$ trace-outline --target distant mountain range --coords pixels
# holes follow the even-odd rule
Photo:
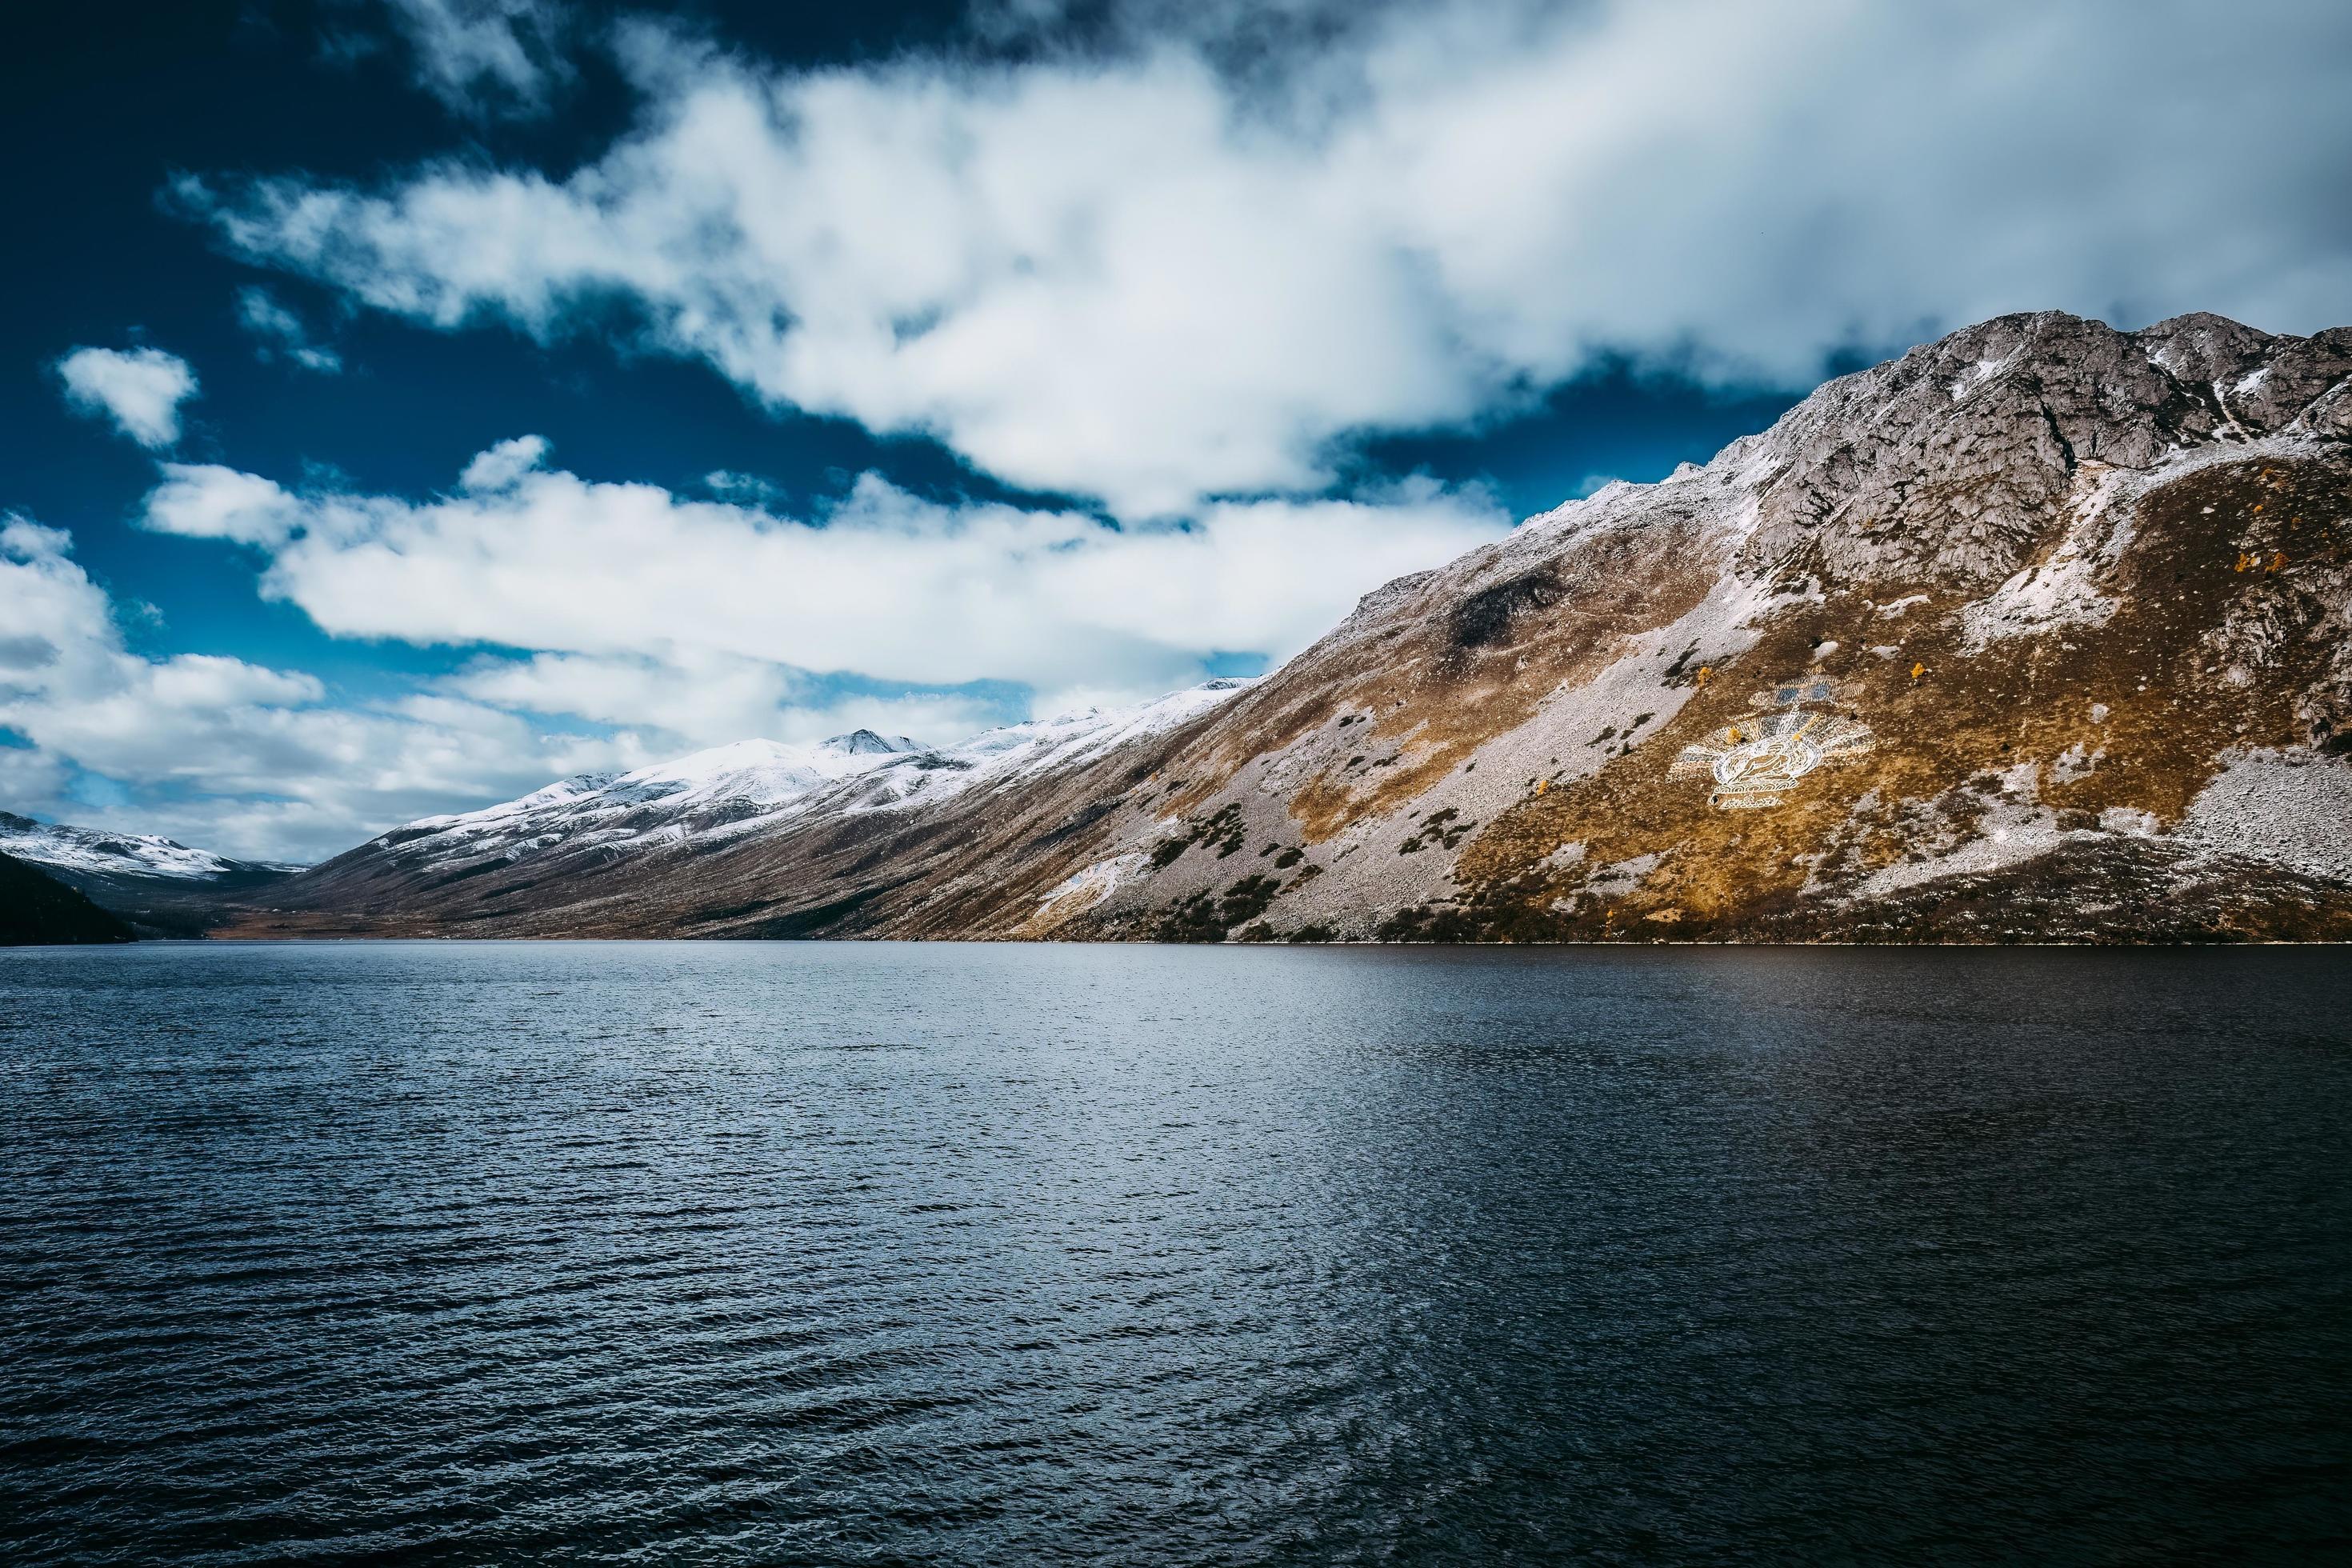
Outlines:
[[[271,889],[268,913],[237,921],[238,935],[331,930],[356,934],[418,931],[545,935],[627,935],[656,928],[686,933],[765,936],[813,934],[825,924],[772,885],[765,867],[772,847],[816,833],[862,838],[953,819],[965,801],[1017,799],[1086,769],[1106,756],[1172,731],[1240,691],[1247,682],[1218,679],[1132,710],[1084,711],[988,731],[954,745],[937,748],[863,730],[804,748],[767,741],[740,742],[632,773],[575,777],[484,811],[412,822]],[[652,916],[655,904],[674,901],[670,914]]]
[[[120,834],[44,823],[0,810],[0,852],[31,865],[130,921],[143,936],[197,936],[226,917],[229,901],[289,878],[304,868],[294,865],[236,860],[157,837]]]
[[[1378,590],[1318,644],[1258,682],[1216,681],[1129,712],[1074,714],[935,749],[862,731],[806,749],[751,741],[634,773],[569,780],[488,810],[408,824],[306,872],[206,882],[221,929],[236,934],[841,936],[1141,939],[2116,941],[2352,939],[2352,329],[2293,339],[2199,315],[2130,332],[2059,313],[2000,317],[1821,388],[1771,427],[1654,485],[1619,484],[1526,522],[1507,539]]]

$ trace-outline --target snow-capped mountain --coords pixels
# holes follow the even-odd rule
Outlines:
[[[255,893],[301,870],[299,866],[235,859],[154,836],[121,834],[38,821],[0,811],[0,852],[39,868],[105,909],[131,921],[144,935],[196,935],[212,923],[222,899]]]
[[[214,882],[261,874],[286,874],[301,868],[296,866],[236,860],[153,836],[122,834],[41,822],[0,811],[0,852],[55,869],[102,875],[155,878],[191,882]]]
[[[1084,765],[1123,746],[1168,732],[1226,702],[1254,683],[1248,679],[1219,678],[1139,705],[1109,709],[1087,706],[1046,719],[989,730],[950,746],[895,758],[866,773],[856,786],[828,796],[827,805],[843,812],[937,805],[968,791],[996,789],[1021,780],[1045,777]]]
[[[676,760],[625,773],[574,775],[510,801],[467,813],[425,817],[397,827],[330,865],[385,850],[410,866],[481,864],[492,858],[511,863],[551,851],[625,853],[720,829],[742,830],[782,816],[824,787],[927,749],[915,740],[861,730],[809,746],[756,738],[710,748]]]
[[[340,900],[365,888],[373,900],[407,895],[403,889],[467,886],[462,896],[476,902],[496,888],[524,894],[576,873],[601,873],[671,853],[700,855],[775,835],[814,816],[830,821],[874,812],[929,810],[971,790],[1002,788],[1027,776],[1074,766],[1139,737],[1169,730],[1243,689],[1247,681],[1216,680],[1128,710],[1090,709],[984,732],[955,745],[939,748],[864,729],[807,747],[754,738],[621,774],[576,774],[515,799],[470,812],[417,819],[320,866],[280,897],[304,900],[328,889]]]
[[[2197,315],[2131,331],[2048,311],[1995,319],[1820,388],[1770,427],[1652,485],[1613,484],[1439,568],[1387,584],[1315,645],[1255,683],[1218,683],[1122,714],[1071,714],[941,748],[839,758],[815,784],[716,784],[731,767],[688,758],[633,799],[620,780],[570,781],[504,807],[409,826],[286,884],[239,933],[1578,940],[2352,939],[2352,329],[2287,338]]]

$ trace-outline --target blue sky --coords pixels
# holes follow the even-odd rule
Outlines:
[[[1520,0],[854,6],[569,5],[554,0],[189,0],[142,12],[67,7],[13,23],[0,99],[14,225],[0,332],[0,808],[173,836],[233,853],[310,859],[409,817],[756,733],[801,742],[863,724],[933,738],[1278,662],[1387,576],[1440,562],[1613,476],[1647,480],[1765,424],[1823,377],[2003,310],[2060,307],[2132,325],[2199,308],[2296,332],[2352,320],[2352,225],[2341,198],[2352,25],[2336,5],[2254,4],[2221,35],[2192,6],[1602,5]]]

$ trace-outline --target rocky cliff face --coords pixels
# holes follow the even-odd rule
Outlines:
[[[1654,486],[1612,485],[1440,570],[1393,582],[1283,669],[1173,722],[950,793],[876,795],[873,773],[815,791],[774,829],[635,857],[491,900],[397,878],[294,880],[239,931],[1174,938],[2080,940],[2352,937],[2352,330],[2285,339],[2200,315],[2132,332],[2053,312],[1991,321],[1821,389],[1771,428]]]

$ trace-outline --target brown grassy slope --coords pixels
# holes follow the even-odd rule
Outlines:
[[[1701,936],[1771,925],[1809,885],[1851,883],[1908,857],[1922,858],[1964,836],[1995,777],[2022,767],[2065,828],[2090,829],[2111,809],[2147,813],[2159,826],[2174,826],[2232,748],[2334,744],[2338,737],[2305,712],[2305,694],[2326,685],[2342,644],[2326,612],[2347,593],[2346,550],[2352,538],[2352,481],[2339,460],[2245,462],[2199,471],[2157,491],[2138,508],[2137,535],[2117,577],[2122,607],[2103,627],[2067,626],[1969,649],[1948,593],[1887,623],[1876,597],[1848,590],[1774,616],[1758,646],[1730,661],[1665,731],[1592,776],[1524,802],[1475,839],[1457,872],[1472,897],[1497,904],[1481,929],[1548,928],[1534,913],[1588,890],[1581,872],[1532,873],[1561,844],[1583,844],[1586,867],[1659,854],[1664,862],[1633,890],[1558,915],[1557,934],[1586,934],[1674,910],[1675,935]],[[1734,813],[1709,808],[1704,784],[1664,777],[1678,748],[1743,714],[1748,691],[1782,673],[1812,667],[1811,649],[1832,639],[1840,651],[1818,667],[1838,679],[1841,706],[1872,724],[1880,742],[1868,756],[1822,767],[1774,810]],[[2096,763],[2075,777],[2059,760],[2077,746]],[[1868,653],[1871,645],[1897,647],[1891,658]]]

